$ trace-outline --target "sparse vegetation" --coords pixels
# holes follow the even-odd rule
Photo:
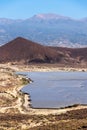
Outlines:
[[[0,129],[1,127],[5,128],[9,128],[10,130],[10,128],[14,129],[18,128],[22,129],[22,125],[25,125],[26,127],[26,129],[31,130],[85,130],[87,127],[87,109],[81,109],[83,110],[78,110],[77,112],[77,110],[69,112],[65,113],[67,114],[55,115],[50,115],[46,116],[42,115],[34,115],[18,114],[7,114],[3,115],[5,114],[0,114]],[[30,127],[31,123],[32,124],[37,126],[33,126],[33,128]]]
[[[21,78],[22,85],[25,85],[29,83],[30,81],[29,80],[25,78]]]
[[[20,91],[21,88],[20,87],[30,82],[28,81],[31,81],[22,76],[15,76],[15,74],[9,74],[10,70],[8,71],[7,69],[5,73],[5,71],[1,72],[0,83],[0,130],[17,130],[15,129],[22,130],[87,130],[87,110],[86,108],[84,109],[69,111],[63,114],[49,114],[49,110],[46,111],[48,111],[48,115],[42,114],[36,114],[34,113],[38,110],[30,108],[27,110],[24,105],[25,101],[25,94]],[[78,104],[76,104],[74,105],[64,109],[72,109],[72,107],[75,108],[81,106]],[[40,108],[39,111],[41,111]],[[44,110],[45,112],[45,109]]]

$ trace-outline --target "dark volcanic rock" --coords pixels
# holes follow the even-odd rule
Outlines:
[[[0,47],[0,63],[13,62],[25,64],[34,63],[56,63],[64,65],[72,65],[70,66],[81,65],[86,66],[87,64],[87,48],[70,48],[58,47],[54,47],[44,46],[39,44],[23,38],[19,37],[10,42]]]
[[[16,62],[29,63],[33,62],[34,63],[50,63],[54,62],[52,63],[56,62],[60,60],[60,53],[59,53],[55,50],[51,48],[47,47],[44,46],[39,44],[25,39],[20,37],[17,38],[10,42],[0,47],[0,62]]]

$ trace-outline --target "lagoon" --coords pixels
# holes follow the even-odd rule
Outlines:
[[[87,72],[21,72],[21,74],[26,74],[27,77],[31,78],[34,82],[25,86],[22,90],[23,92],[28,93],[31,97],[31,102],[33,107],[36,108],[56,108],[65,107],[76,104],[87,104]]]

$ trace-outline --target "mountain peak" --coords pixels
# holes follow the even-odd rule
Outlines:
[[[17,41],[18,40],[27,40],[25,38],[21,37],[16,37],[18,38],[13,39]]]
[[[45,14],[38,14],[33,16],[33,18],[44,19],[44,20],[47,19],[47,20],[50,19],[48,20],[53,19],[69,19],[71,18],[60,15],[52,13],[49,13]]]

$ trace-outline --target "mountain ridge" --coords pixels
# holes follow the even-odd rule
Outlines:
[[[67,17],[60,15],[52,13],[49,13],[45,14],[37,14],[30,18],[39,18],[44,20],[48,19],[46,20],[57,19],[67,19],[65,20],[70,19],[72,18],[68,17]]]
[[[73,19],[69,17],[68,17],[63,16],[55,14],[50,13],[52,14],[38,14],[31,17],[27,19],[20,19],[16,20],[10,19],[6,19],[4,18],[0,19],[0,45],[2,45],[8,42],[17,37],[23,37],[39,43],[43,45],[54,46],[72,47],[86,47],[87,45],[87,22],[86,18],[84,19]]]

